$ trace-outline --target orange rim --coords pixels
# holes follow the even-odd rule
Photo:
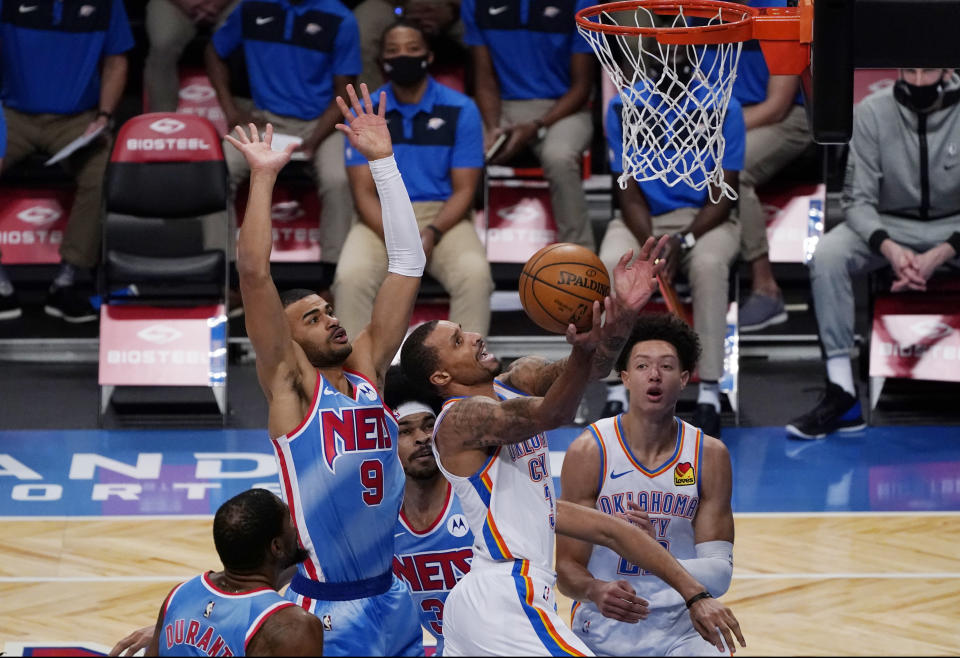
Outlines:
[[[659,43],[687,45],[731,43],[753,39],[753,20],[760,12],[757,8],[720,0],[622,0],[593,6],[580,10],[576,16],[576,23],[584,29],[607,34],[654,37]],[[724,22],[718,25],[674,27],[659,28],[604,24],[589,20],[605,12],[627,11],[644,8],[655,14],[666,15],[678,14],[682,10],[684,16],[699,18],[712,18],[719,15]]]

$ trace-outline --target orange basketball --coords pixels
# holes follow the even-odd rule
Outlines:
[[[520,275],[519,292],[522,305],[528,316],[540,327],[550,332],[564,334],[569,323],[575,324],[578,331],[588,330],[592,323],[593,301],[602,301],[610,292],[610,278],[604,265],[597,255],[585,247],[571,243],[555,243],[542,248],[527,261]]]

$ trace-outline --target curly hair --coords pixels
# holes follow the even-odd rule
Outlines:
[[[634,346],[640,342],[652,340],[661,340],[670,344],[676,349],[682,369],[692,372],[696,367],[701,354],[701,346],[697,333],[681,319],[672,313],[646,313],[639,317],[616,362],[617,371],[626,371],[630,353]]]

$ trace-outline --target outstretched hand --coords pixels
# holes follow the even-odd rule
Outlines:
[[[746,647],[746,643],[737,620],[730,609],[716,599],[710,598],[704,598],[697,601],[690,607],[689,614],[695,629],[703,638],[715,646],[719,652],[724,653],[724,643],[731,654],[736,652],[735,639],[739,642],[742,647]]]
[[[393,153],[391,140],[385,117],[386,97],[385,91],[380,94],[378,111],[375,113],[366,83],[362,83],[360,87],[364,102],[362,106],[352,84],[346,87],[351,104],[349,108],[342,97],[338,96],[336,100],[346,123],[338,123],[335,127],[346,136],[352,146],[370,161],[388,157]]]
[[[637,258],[632,262],[633,250],[626,252],[615,267],[613,275],[613,296],[623,310],[636,314],[642,309],[658,289],[657,276],[666,267],[666,261],[663,255],[669,241],[669,236],[665,235],[658,240],[650,236],[643,245]]]
[[[225,138],[245,156],[252,172],[256,171],[276,174],[289,162],[292,152],[296,149],[296,144],[289,144],[282,150],[272,150],[273,125],[268,123],[261,140],[256,124],[248,124],[250,132],[249,137],[240,125],[235,126],[236,137],[227,134]]]

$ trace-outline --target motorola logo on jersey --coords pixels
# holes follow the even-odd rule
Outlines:
[[[330,471],[335,473],[335,459],[348,454],[391,450],[393,446],[386,420],[385,408],[381,405],[368,407],[353,407],[338,409],[323,409],[318,413],[323,434],[323,453],[325,462]],[[366,382],[357,386],[362,395],[365,385],[376,398],[376,393]]]
[[[447,520],[447,529],[449,533],[455,537],[464,537],[469,531],[469,527],[464,516],[461,514],[454,514]]]

